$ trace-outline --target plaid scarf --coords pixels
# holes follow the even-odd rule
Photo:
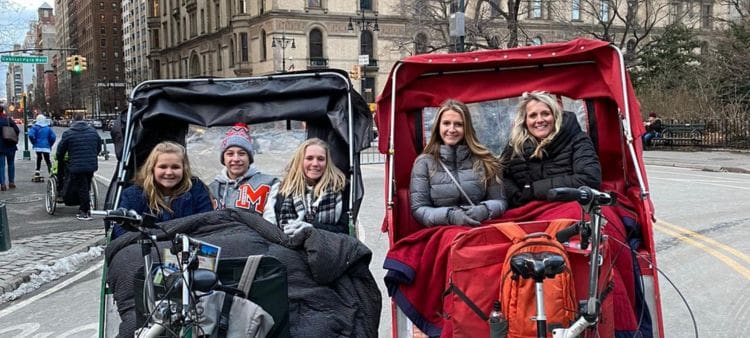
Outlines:
[[[313,199],[313,191],[311,187],[307,187],[304,196],[285,196],[281,204],[280,217],[280,224],[286,224],[289,220],[298,219],[300,214],[304,213],[304,217],[303,221],[313,224],[317,223],[322,224],[336,224],[341,216],[337,209],[341,210],[342,200],[341,193],[332,191],[328,188],[317,199]]]

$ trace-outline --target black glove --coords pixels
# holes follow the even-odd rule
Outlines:
[[[521,193],[520,200],[524,203],[528,202],[534,199],[534,193],[533,186],[532,186],[528,184],[526,185],[525,185]]]
[[[478,204],[470,207],[465,211],[466,215],[475,220],[479,222],[482,222],[490,218],[490,213],[488,207],[483,204]]]
[[[480,222],[473,219],[466,214],[461,208],[457,208],[450,209],[448,214],[449,224],[456,225],[463,225],[476,226],[480,225]]]

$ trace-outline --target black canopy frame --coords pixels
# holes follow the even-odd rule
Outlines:
[[[303,71],[255,77],[235,78],[215,78],[152,80],[143,82],[136,86],[130,94],[128,109],[121,113],[119,124],[122,140],[115,140],[122,153],[118,155],[118,166],[108,190],[105,208],[112,208],[118,205],[121,191],[129,185],[135,174],[154,146],[160,142],[170,140],[185,145],[189,125],[208,127],[231,126],[239,122],[253,124],[285,120],[294,120],[306,122],[307,138],[317,137],[327,142],[331,150],[333,163],[347,175],[350,183],[346,191],[351,220],[356,220],[364,192],[359,160],[360,152],[371,145],[373,117],[366,102],[352,87],[346,72],[338,69],[328,69],[324,71]]]

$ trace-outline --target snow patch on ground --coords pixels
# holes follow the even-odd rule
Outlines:
[[[39,288],[44,284],[58,279],[67,274],[75,271],[80,267],[101,256],[105,250],[102,246],[91,247],[87,252],[77,253],[67,257],[62,258],[56,261],[51,265],[39,264],[32,268],[38,272],[31,275],[29,281],[21,284],[16,290],[0,295],[0,304],[14,300]]]

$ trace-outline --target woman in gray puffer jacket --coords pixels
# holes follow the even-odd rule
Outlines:
[[[412,214],[419,223],[427,227],[445,224],[478,226],[483,221],[501,216],[507,207],[500,176],[502,169],[498,160],[488,149],[479,143],[472,125],[470,112],[464,103],[450,99],[442,104],[435,117],[431,132],[430,139],[423,152],[415,161],[411,174],[410,191],[410,203]]]

